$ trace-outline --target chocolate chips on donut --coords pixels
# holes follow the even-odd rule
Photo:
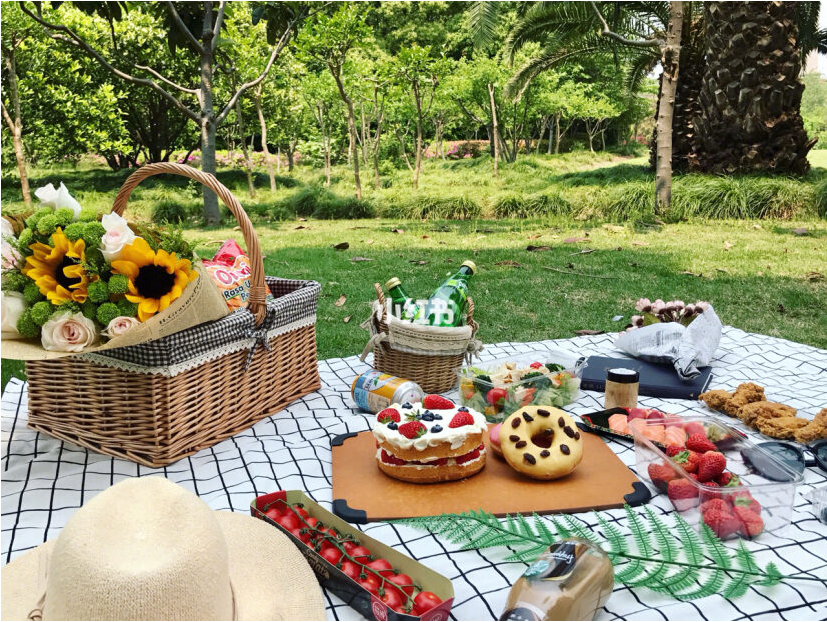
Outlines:
[[[532,422],[534,420],[527,412],[523,412],[522,415],[523,419],[528,423]]]
[[[538,409],[537,412],[537,414],[541,416],[546,417],[550,416],[551,413],[549,411],[542,409]]]
[[[561,415],[558,420],[558,426],[562,428],[565,426],[565,420]]]
[[[515,447],[520,448],[522,448],[526,446],[527,444],[527,442],[523,440],[519,440],[515,445]]]
[[[520,438],[518,435],[515,435],[513,434],[509,436],[509,440],[516,443],[517,442],[521,439]]]
[[[521,420],[518,418],[514,418],[512,421],[512,428],[517,428],[521,424]]]
[[[536,464],[536,459],[532,454],[528,453],[524,453],[524,460],[528,463],[533,465]]]
[[[574,430],[570,427],[569,426],[565,426],[563,430],[568,437],[573,438],[575,434]]]
[[[565,455],[569,455],[570,454],[570,450],[568,446],[564,444],[561,444],[560,447],[561,452]]]
[[[575,431],[574,439],[576,440],[580,440],[580,433],[578,430],[576,433]]]
[[[540,456],[543,458],[546,458],[550,456],[550,451],[548,450],[544,450],[540,452]]]

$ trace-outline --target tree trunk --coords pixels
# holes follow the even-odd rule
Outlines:
[[[555,123],[555,141],[554,154],[557,155],[560,153],[561,132],[560,127],[561,113],[557,113]]]
[[[262,94],[261,89],[257,89],[254,95],[257,113],[260,124],[260,131],[262,144],[262,148],[265,158],[270,185],[271,192],[276,192],[276,184],[272,160],[267,141],[267,125],[264,116],[261,104],[261,100]]]
[[[336,83],[340,96],[346,105],[347,109],[347,116],[348,128],[350,136],[350,154],[352,157],[352,163],[354,171],[354,177],[356,194],[356,198],[361,200],[362,196],[359,166],[359,158],[356,152],[357,132],[356,128],[354,107],[352,101],[346,94],[341,78],[341,66],[328,65],[330,71]]]
[[[422,119],[421,100],[419,90],[418,81],[414,81],[412,85],[417,113],[416,120],[416,146],[415,161],[413,177],[413,189],[418,189],[418,182],[422,161]]]
[[[657,121],[657,158],[655,175],[656,211],[668,210],[671,202],[672,176],[672,122],[679,67],[681,33],[683,24],[683,1],[673,0],[670,4],[670,16],[666,36],[666,42],[662,52],[663,79],[661,100],[659,104],[659,113]]]
[[[413,167],[411,165],[407,154],[406,149],[404,138],[401,134],[397,127],[396,134],[398,139],[400,143],[401,153],[406,164],[409,170],[413,171]]]
[[[489,82],[487,86],[488,88],[490,101],[492,124],[492,132],[494,149],[493,158],[494,161],[493,176],[497,178],[498,172],[498,155],[499,157],[498,148],[499,136],[494,93],[494,86]]]
[[[8,89],[14,115],[13,120],[4,106],[3,114],[12,135],[14,150],[20,178],[22,194],[24,202],[28,207],[32,204],[22,138],[22,115],[17,85],[16,62],[14,47],[2,50],[9,80]]]
[[[202,139],[201,158],[201,171],[215,175],[216,169],[215,151],[216,147],[216,122],[213,101],[213,81],[212,54],[209,50],[211,43],[213,19],[212,2],[206,2],[202,33],[202,43],[205,47],[205,51],[200,55],[201,135]],[[205,221],[207,225],[217,225],[220,221],[220,215],[217,196],[213,191],[204,186],[203,191]]]
[[[255,190],[252,177],[252,161],[248,147],[245,138],[245,133],[240,98],[236,100],[235,108],[242,147],[242,151],[245,163],[245,169],[248,185],[248,192],[251,199],[255,196]]]
[[[277,174],[280,174],[281,168],[281,149],[279,144],[277,147]]]

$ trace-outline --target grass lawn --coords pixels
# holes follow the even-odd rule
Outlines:
[[[634,311],[637,297],[712,301],[724,324],[827,348],[827,280],[812,273],[827,273],[827,223],[823,219],[789,220],[700,220],[663,224],[612,224],[567,218],[476,220],[469,221],[382,219],[267,222],[261,215],[254,219],[264,250],[266,274],[319,281],[322,286],[317,325],[319,358],[360,354],[368,335],[357,326],[367,316],[374,294],[372,285],[397,275],[411,294],[423,298],[467,257],[475,260],[480,269],[470,285],[481,327],[479,336],[486,343],[572,337],[577,329],[620,331]],[[83,204],[108,207],[124,174],[97,172],[91,176],[80,171],[51,172],[49,181],[64,179]],[[229,223],[221,228],[186,228],[187,237],[197,241],[200,256],[211,257],[222,239],[241,236]],[[134,213],[146,215],[162,193],[189,193],[190,200],[197,202],[195,191],[184,184],[172,187],[158,183],[138,192]],[[607,180],[630,169],[630,164],[605,159],[596,163]],[[246,206],[243,176],[236,172],[220,174]],[[21,373],[22,364],[3,359],[2,382]],[[14,208],[14,188],[4,183],[3,210]],[[279,200],[268,192],[259,192],[258,204]],[[527,245],[550,247],[544,251],[527,252]],[[347,241],[349,249],[337,252],[332,246]],[[807,228],[807,235],[794,235],[797,226]],[[342,294],[347,298],[343,306],[333,305]],[[32,186],[44,183],[42,174]],[[566,238],[584,238],[575,242],[566,242]],[[823,167],[813,174],[824,177]],[[371,261],[352,261],[358,256]],[[614,315],[625,316],[613,323]]]

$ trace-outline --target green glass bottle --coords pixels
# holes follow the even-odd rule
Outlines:
[[[402,288],[400,279],[397,277],[393,277],[386,282],[385,287],[389,292],[391,300],[391,314],[402,319],[409,320],[413,320],[417,311],[417,305],[413,298],[407,295]]]
[[[458,272],[451,276],[434,291],[424,308],[420,307],[414,321],[421,321],[432,326],[459,326],[463,324],[463,315],[466,309],[468,293],[468,281],[472,275],[476,273],[477,269],[474,261],[466,260],[461,266]]]

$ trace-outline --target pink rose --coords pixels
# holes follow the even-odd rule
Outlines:
[[[41,338],[44,349],[54,351],[80,352],[97,341],[98,336],[94,323],[79,312],[73,314],[69,311],[64,311],[53,315],[42,327]]]
[[[110,323],[102,334],[107,337],[112,338],[120,336],[127,332],[140,323],[135,317],[119,316],[110,321]]]

